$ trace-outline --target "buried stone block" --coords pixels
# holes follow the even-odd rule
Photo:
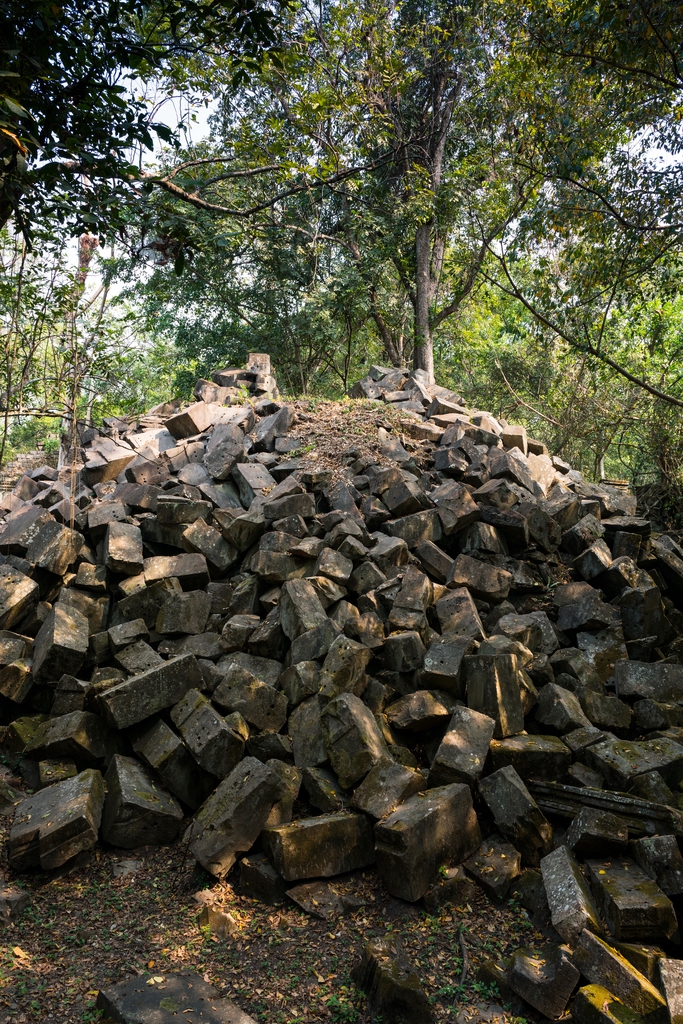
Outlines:
[[[185,839],[193,855],[207,871],[219,878],[224,877],[241,854],[249,850],[262,830],[275,804],[287,794],[287,788],[284,782],[271,768],[254,758],[246,757],[233,770],[201,807],[194,821],[185,834]]]
[[[482,841],[469,787],[463,784],[453,784],[425,791],[410,798],[375,826],[376,851],[378,870],[384,886],[391,895],[414,902],[424,894],[435,880],[440,867],[461,863],[477,849]]]
[[[564,1012],[571,995],[579,980],[579,972],[572,961],[569,949],[565,946],[560,946],[542,957],[527,955],[520,950],[513,954],[507,969],[507,981],[510,988],[538,1011],[551,1019],[558,1019]]]
[[[107,793],[102,820],[102,836],[109,844],[126,849],[133,849],[142,845],[171,843],[178,833],[183,819],[183,812],[176,800],[155,783],[140,764],[134,759],[116,754],[112,760],[105,777]]]
[[[479,781],[479,792],[492,814],[499,830],[520,852],[525,863],[532,866],[538,866],[540,858],[549,852],[552,842],[553,833],[550,825],[514,768],[506,766]]]
[[[46,871],[59,867],[81,852],[91,849],[96,844],[105,796],[104,780],[98,770],[88,769],[75,777],[48,787],[25,799],[18,806],[8,839],[8,854],[10,865],[19,872],[39,867]]]
[[[153,982],[142,984],[139,977],[117,983],[99,991],[96,1002],[97,1009],[103,1012],[105,1019],[117,1021],[121,1024],[172,1024],[179,1020],[201,1020],[201,1024],[255,1024],[254,1018],[246,1014],[232,1001],[221,996],[217,989],[194,972],[170,973],[148,979]]]
[[[619,952],[600,938],[589,931],[584,929],[574,950],[574,962],[584,976],[593,984],[606,987],[624,1004],[643,1016],[653,1014],[652,1021],[666,1020],[666,1005],[662,996],[649,979],[642,974]]]
[[[550,910],[552,925],[564,941],[573,946],[585,928],[596,934],[602,934],[602,929],[589,887],[574,856],[566,846],[559,846],[541,860],[540,867]]]
[[[200,929],[208,929],[209,933],[219,938],[225,939],[239,931],[239,925],[230,914],[218,910],[217,911],[205,904],[197,919]]]
[[[365,815],[347,811],[298,820],[292,823],[264,829],[261,838],[264,850],[276,869],[286,881],[320,877],[329,877],[368,866],[374,862],[375,856],[371,823]]]
[[[390,1024],[432,1024],[434,1017],[418,975],[414,968],[391,938],[372,940],[364,947],[362,962],[353,968],[352,977],[356,985],[366,993],[373,1016],[380,1014],[382,1020]]]
[[[477,890],[476,886],[467,875],[464,867],[460,865],[452,868],[442,868],[439,872],[438,878],[425,894],[423,898],[424,906],[430,913],[438,910],[446,904],[463,905],[471,901],[475,898]]]
[[[78,772],[76,764],[71,761],[44,760],[39,762],[38,766],[39,786],[40,789],[58,782],[77,776]]]
[[[363,902],[339,892],[336,886],[330,883],[319,880],[292,887],[287,890],[287,896],[307,913],[316,918],[328,921],[339,917],[350,911],[358,910]]]
[[[589,880],[602,914],[611,933],[619,940],[628,941],[635,939],[654,942],[671,939],[678,941],[678,925],[672,903],[650,877],[633,861],[626,858],[613,858],[609,860],[588,860],[586,864]]]

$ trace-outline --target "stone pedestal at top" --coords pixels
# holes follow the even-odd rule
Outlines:
[[[219,401],[228,405],[231,399],[239,397],[244,388],[254,397],[276,399],[278,395],[276,378],[272,371],[269,353],[249,353],[245,369],[227,367],[214,373],[212,377],[213,383],[202,380],[198,381],[194,394],[197,399],[203,401]]]

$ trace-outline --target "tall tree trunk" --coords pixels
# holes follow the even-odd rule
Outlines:
[[[431,271],[431,247],[430,242],[431,224],[427,223],[419,226],[416,232],[415,246],[416,260],[415,342],[413,359],[414,368],[426,371],[429,383],[434,383],[434,371],[433,346],[430,325]]]
[[[383,353],[389,360],[394,367],[400,368],[403,364],[403,342],[402,332],[396,340],[380,311],[377,301],[376,290],[374,286],[369,287],[369,296],[371,304],[371,315],[377,327],[384,349]]]

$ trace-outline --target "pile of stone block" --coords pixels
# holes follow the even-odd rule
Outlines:
[[[44,467],[24,475],[5,502],[0,532],[0,707],[4,758],[17,766],[32,793],[17,804],[7,852],[14,871],[58,868],[99,841],[125,849],[183,838],[193,857],[218,879],[233,871],[245,891],[261,899],[321,906],[311,895],[319,881],[375,864],[387,894],[429,906],[460,899],[475,882],[495,901],[514,895],[557,938],[554,954],[541,962],[521,950],[508,964],[489,963],[487,978],[551,1018],[562,1014],[583,975],[571,1013],[584,1024],[669,1008],[678,1014],[680,981],[675,957],[683,883],[683,664],[683,550],[672,536],[655,536],[627,490],[592,484],[516,426],[467,408],[457,394],[427,383],[421,373],[375,368],[352,392],[375,402],[381,396],[406,414],[399,431],[378,430],[370,408],[367,428],[379,442],[376,460],[348,448],[336,472],[292,456],[297,412],[273,396],[236,401],[201,381],[196,404],[158,408],[132,425],[121,421],[83,440],[82,464],[60,471]],[[371,948],[357,977],[377,996],[391,955]],[[216,388],[233,387],[224,370],[215,376]],[[330,889],[331,914],[341,899]]]

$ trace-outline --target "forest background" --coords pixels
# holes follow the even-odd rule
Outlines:
[[[627,478],[669,524],[683,527],[683,283],[683,6],[669,0],[318,0],[150,0],[0,0],[0,463],[37,445],[53,452],[74,418],[96,423],[115,413],[139,412],[170,398],[190,398],[195,380],[222,366],[243,364],[249,350],[270,352],[283,393],[338,400],[372,363],[419,366],[474,405],[526,427],[590,478]]]

